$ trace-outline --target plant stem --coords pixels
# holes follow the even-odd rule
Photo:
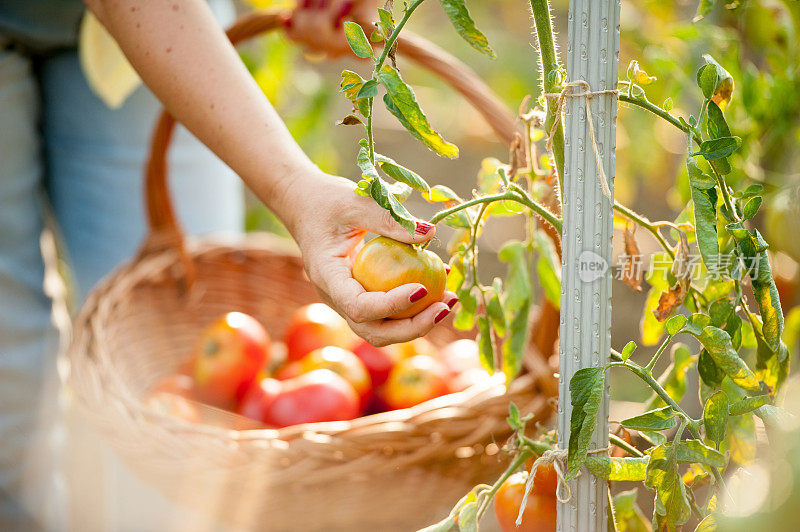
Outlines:
[[[663,353],[666,348],[670,343],[673,337],[672,336],[668,336],[661,345],[656,352],[648,364],[643,368],[648,372],[652,372],[653,369],[658,360]]]
[[[526,460],[532,456],[533,452],[532,451],[521,449],[512,462],[497,481],[493,485],[489,491],[482,495],[484,498],[477,511],[477,521],[479,522],[489,505],[492,498],[502,485],[510,476],[514,474],[519,467],[524,464]]]
[[[374,166],[375,162],[374,155],[375,154],[372,122],[373,108],[373,98],[369,98],[369,115],[367,118],[367,123],[365,127],[368,138],[369,153],[369,157],[370,161]]]
[[[397,39],[402,29],[409,19],[411,15],[425,0],[415,0],[409,4],[402,17],[395,27],[391,35],[386,39],[383,50],[376,64],[375,70],[376,74],[382,67]]]
[[[614,445],[624,450],[633,456],[639,457],[643,457],[645,453],[643,453],[621,438],[613,433],[609,433],[609,442]]]
[[[548,73],[553,68],[557,68],[558,62],[556,54],[549,4],[548,0],[531,0],[530,2],[538,40],[540,59],[540,73],[544,93],[554,93],[559,92],[559,87],[548,79]],[[552,145],[555,161],[556,170],[559,186],[559,190],[563,190],[564,166],[564,134],[562,122],[560,120],[553,135]],[[549,134],[556,120],[558,110],[556,97],[548,97],[547,102],[547,113],[544,125],[545,133]]]
[[[519,192],[515,189],[501,193],[474,198],[439,212],[429,220],[431,224],[435,224],[454,213],[477,204],[489,203],[497,201],[510,200],[524,205],[528,207],[548,222],[552,224],[560,233],[562,225],[561,219],[557,217],[546,208],[525,194]]]
[[[660,117],[685,133],[692,134],[693,139],[698,143],[702,142],[701,139],[697,138],[693,131],[684,126],[679,120],[661,108],[649,101],[645,97],[637,98],[629,95],[621,91],[618,96],[620,101],[632,104],[640,107]],[[631,82],[623,81],[619,81],[620,84],[628,84]]]
[[[613,208],[622,215],[638,224],[652,234],[658,241],[662,247],[670,256],[673,260],[675,257],[674,252],[668,243],[660,233],[657,227],[646,218],[640,215],[634,211],[616,201],[615,200]]]

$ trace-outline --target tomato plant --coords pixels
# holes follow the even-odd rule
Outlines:
[[[569,384],[572,415],[566,457],[554,452],[552,434],[533,440],[526,432],[526,418],[512,405],[508,421],[515,434],[505,448],[512,456],[508,470],[492,485],[477,485],[433,530],[474,529],[494,497],[502,508],[510,494],[519,492],[518,511],[525,491],[511,490],[506,482],[535,454],[544,479],[537,489],[536,475],[521,483],[523,474],[512,478],[539,498],[553,487],[552,473],[567,483],[583,471],[611,481],[638,481],[655,494],[652,523],[654,528],[675,530],[693,519],[710,531],[718,502],[726,493],[725,478],[735,466],[751,462],[755,454],[755,418],[773,430],[787,414],[779,405],[779,393],[789,374],[789,344],[796,344],[797,332],[787,327],[770,260],[769,246],[756,225],[765,190],[763,184],[730,179],[744,143],[729,116],[736,103],[736,82],[729,71],[709,54],[697,55],[702,63],[693,79],[696,89],[655,104],[647,97],[656,79],[633,60],[617,85],[618,99],[629,108],[642,110],[687,138],[685,175],[680,178],[691,199],[674,219],[654,221],[617,200],[612,205],[620,227],[624,228],[625,269],[640,255],[634,228],[652,236],[660,249],[650,258],[667,266],[661,278],[651,268],[646,279],[649,286],[642,316],[641,350],[634,340],[602,357],[600,366],[576,371]],[[377,152],[372,111],[379,100],[408,132],[436,154],[453,158],[459,149],[434,130],[395,63],[394,52],[399,33],[424,0],[406,2],[398,21],[390,3],[380,10],[370,39],[359,24],[345,23],[345,34],[355,55],[373,62],[366,78],[353,71],[342,72],[341,90],[353,105],[353,112],[342,123],[365,128],[356,162],[362,174],[355,193],[372,198],[412,234],[415,218],[402,203],[415,190],[429,202],[444,206],[428,221],[450,225],[458,231],[451,245],[446,285],[461,301],[453,326],[467,331],[477,326],[477,351],[485,371],[504,373],[509,383],[519,374],[527,337],[530,311],[537,291],[557,308],[562,297],[560,284],[561,184],[565,177],[565,142],[557,96],[570,80],[570,73],[558,61],[547,0],[530,0],[538,45],[542,94],[531,108],[527,99],[520,108],[521,133],[514,139],[507,164],[496,159],[484,159],[472,196],[464,197],[447,187],[429,184],[420,174]],[[624,456],[590,453],[589,449],[609,370],[629,372],[652,395],[639,414],[620,423],[634,438],[626,439],[610,433],[609,440]],[[496,217],[522,217],[525,229],[524,238],[505,242],[497,255],[508,267],[507,274],[487,284],[480,281],[478,239],[486,223]],[[463,0],[439,0],[458,33],[475,49],[491,58],[495,54],[473,20]],[[696,370],[702,414],[695,417],[682,405],[690,369]],[[637,520],[640,514],[631,495],[609,493],[609,508]],[[624,272],[620,279],[636,291],[644,289],[642,279]],[[688,102],[697,102],[695,114],[675,112],[675,101]],[[669,356],[671,362],[662,374],[655,373],[658,363]],[[714,3],[703,1],[697,20]],[[531,272],[534,268],[541,290],[534,290]]]
[[[556,530],[556,504],[555,493],[542,493],[535,485],[526,498],[525,491],[528,474],[525,470],[514,474],[505,480],[496,493],[494,501],[494,510],[498,523],[504,532],[548,532]],[[521,523],[518,527],[516,523],[520,508],[524,504],[524,509]]]

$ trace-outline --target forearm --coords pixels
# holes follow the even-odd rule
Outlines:
[[[133,66],[151,90],[163,103],[170,113],[232,168],[271,209],[284,219],[287,215],[283,197],[291,181],[318,171],[296,143],[243,64],[212,15],[204,0],[141,1],[137,0],[86,0],[87,4],[116,40]]]

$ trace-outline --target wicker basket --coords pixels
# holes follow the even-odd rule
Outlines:
[[[174,123],[165,113],[156,128],[147,173],[147,196],[150,233],[137,257],[100,283],[90,295],[76,320],[68,356],[67,381],[93,425],[136,475],[172,499],[202,510],[220,521],[248,530],[410,530],[430,523],[477,482],[489,480],[504,467],[505,459],[497,449],[510,434],[505,420],[510,400],[540,420],[549,416],[555,380],[540,359],[527,360],[529,370],[507,389],[500,382],[433,400],[413,408],[341,422],[310,424],[279,429],[232,430],[209,424],[191,424],[159,414],[141,402],[145,392],[159,377],[175,370],[203,326],[226,311],[240,310],[256,317],[278,338],[296,307],[318,300],[295,251],[264,235],[229,241],[185,240],[175,220],[166,187],[166,153]],[[513,118],[472,72],[444,52],[431,50],[417,37],[401,41],[399,52],[427,66],[452,83],[487,116],[504,141],[513,137]],[[261,13],[238,22],[228,33],[234,42],[280,26],[282,14]],[[431,338],[436,344],[452,339],[455,333],[446,325],[435,328]]]

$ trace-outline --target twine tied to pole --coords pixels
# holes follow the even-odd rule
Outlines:
[[[615,89],[610,89],[598,91],[591,91],[590,85],[585,80],[577,80],[564,84],[560,93],[545,93],[544,97],[557,98],[555,120],[548,135],[547,150],[551,151],[554,135],[561,118],[563,103],[566,98],[571,98],[584,97],[587,120],[589,126],[590,138],[595,157],[598,170],[598,178],[600,182],[602,191],[606,197],[611,198],[611,194],[604,168],[603,162],[598,149],[595,137],[594,127],[590,104],[592,96],[608,94],[618,96],[619,91]],[[572,93],[573,87],[582,87],[585,91],[578,93]]]
[[[521,525],[528,495],[532,489],[536,472],[540,465],[552,464],[557,477],[556,500],[560,503],[567,504],[571,499],[571,490],[565,478],[566,470],[566,462],[568,454],[568,449],[550,449],[546,451],[533,462],[525,487],[525,491],[516,521],[516,527]],[[608,453],[610,447],[606,447],[588,451],[588,454],[597,454]],[[563,491],[564,495],[560,495]]]

